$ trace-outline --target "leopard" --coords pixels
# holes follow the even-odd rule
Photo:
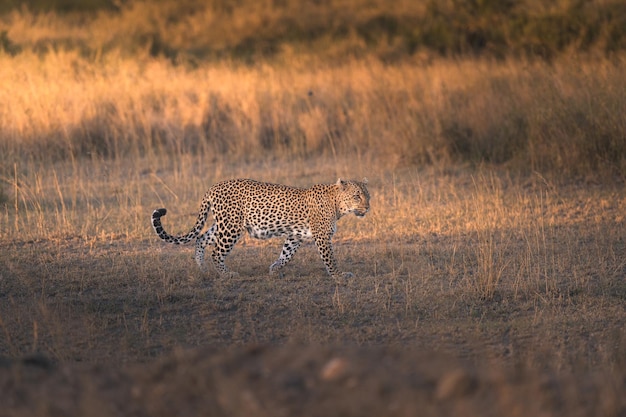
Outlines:
[[[219,182],[210,187],[203,196],[195,224],[187,234],[175,236],[165,231],[161,219],[167,212],[166,208],[155,209],[151,216],[151,224],[158,237],[167,243],[181,245],[195,241],[195,262],[204,270],[205,248],[211,244],[210,257],[214,268],[221,277],[234,277],[239,275],[226,266],[225,259],[246,231],[252,238],[261,239],[283,237],[284,241],[280,255],[269,269],[270,276],[283,276],[281,269],[289,262],[305,240],[313,240],[328,274],[335,279],[354,277],[353,273],[340,271],[333,251],[332,238],[337,229],[337,221],[342,217],[351,213],[360,218],[364,217],[370,208],[370,196],[367,186],[367,177],[360,181],[338,179],[336,183],[318,184],[303,188],[247,179],[232,179]],[[213,216],[213,224],[202,234],[210,212]]]

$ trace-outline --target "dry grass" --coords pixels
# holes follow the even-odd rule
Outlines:
[[[350,57],[374,56],[386,62],[396,62],[415,55],[507,57],[538,57],[550,59],[572,51],[610,55],[626,48],[626,9],[619,0],[563,0],[556,3],[549,0],[483,1],[477,2],[396,0],[392,5],[386,0],[347,0],[303,1],[240,0],[235,3],[219,0],[138,0],[121,2],[98,0],[58,0],[53,2],[40,0],[7,0],[0,5],[0,16],[0,47],[13,55],[25,50],[45,53],[50,50],[75,49],[87,56],[107,54],[112,51],[133,55],[164,56],[173,61],[187,63],[224,58],[250,62],[260,59],[285,59],[294,53],[309,54],[335,61]]]
[[[230,165],[190,160],[163,162],[157,172],[143,167],[141,162],[114,165],[99,161],[61,167],[45,176],[33,167],[32,179],[18,178],[16,217],[12,197],[2,216],[1,303],[2,354],[14,356],[40,350],[60,359],[102,362],[145,360],[181,346],[227,346],[252,343],[348,343],[435,347],[470,359],[490,357],[505,364],[549,364],[559,370],[598,365],[610,369],[618,365],[623,354],[624,298],[624,216],[626,200],[620,187],[559,185],[538,177],[515,178],[492,171],[390,170],[371,161],[339,160],[336,164],[313,159],[305,162]],[[186,231],[195,217],[199,197],[207,186],[220,179],[243,176],[299,185],[365,174],[371,179],[372,210],[365,219],[342,218],[336,238],[339,263],[358,277],[339,285],[327,277],[313,245],[303,248],[286,270],[285,280],[269,279],[266,269],[277,255],[281,242],[245,239],[227,260],[241,275],[240,279],[224,280],[199,272],[192,259],[193,248],[165,247],[150,230],[149,215],[153,207],[168,206],[167,227],[173,231]]]
[[[277,157],[298,158],[323,155],[332,158],[349,155],[377,159],[393,165],[431,164],[444,167],[460,162],[474,164],[505,164],[513,170],[571,177],[593,177],[604,180],[623,180],[626,170],[626,141],[623,115],[626,107],[623,59],[591,61],[568,59],[552,64],[516,62],[500,63],[473,60],[441,61],[428,65],[402,64],[390,67],[373,60],[354,61],[334,66],[294,58],[288,66],[215,64],[189,70],[162,60],[124,59],[110,55],[94,62],[82,59],[77,51],[50,53],[42,58],[26,53],[14,57],[0,56],[0,78],[5,86],[0,94],[0,174],[5,184],[12,179],[16,162],[19,175],[27,165],[72,160],[77,164],[86,159],[145,158],[199,155],[209,161],[226,156],[250,160]]]

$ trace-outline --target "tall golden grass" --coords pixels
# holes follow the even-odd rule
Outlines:
[[[57,51],[41,56],[27,52],[16,56],[0,55],[0,107],[0,161],[4,178],[12,177],[14,162],[28,160],[46,163],[77,159],[196,155],[212,158],[231,157],[248,159],[326,155],[372,155],[390,164],[447,164],[459,162],[504,164],[517,170],[559,173],[564,176],[595,175],[623,178],[626,173],[626,64],[623,58],[590,60],[566,58],[552,64],[516,61],[496,62],[475,59],[437,61],[426,65],[415,62],[387,66],[374,59],[352,60],[339,65],[294,58],[288,64],[243,66],[231,63],[206,64],[192,70],[161,59],[130,59],[110,54],[96,60],[83,59],[78,51]]]

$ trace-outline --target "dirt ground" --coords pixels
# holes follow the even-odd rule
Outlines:
[[[283,281],[273,281],[257,271],[276,248],[243,243],[231,263],[242,272],[242,277],[228,280],[209,277],[193,268],[189,253],[169,247],[155,251],[156,245],[115,242],[89,249],[79,239],[61,242],[27,242],[2,246],[11,259],[4,257],[1,299],[0,416],[8,416],[429,416],[626,416],[626,359],[623,332],[624,316],[619,281],[611,294],[591,289],[563,300],[557,295],[538,306],[536,297],[514,297],[505,290],[489,301],[467,295],[468,288],[445,288],[441,295],[436,272],[432,281],[411,277],[405,272],[368,276],[349,242],[337,245],[343,261],[351,261],[359,279],[338,285],[326,277],[313,247],[304,248]],[[401,247],[368,245],[371,256],[381,260],[382,270],[391,270]],[[424,267],[404,260],[408,272]],[[452,245],[444,239],[441,249]]]
[[[496,366],[470,366],[445,355],[388,348],[328,347],[285,345],[281,346],[253,346],[223,350],[201,349],[177,351],[154,362],[125,366],[104,366],[72,364],[55,364],[44,356],[28,356],[19,361],[4,360],[0,368],[1,416],[343,416],[552,416],[626,416],[626,368],[612,374],[584,373],[558,376],[550,372],[528,372],[523,369],[504,371]]]

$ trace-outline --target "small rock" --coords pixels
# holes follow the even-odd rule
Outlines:
[[[346,373],[348,366],[348,361],[343,358],[338,357],[330,360],[326,363],[322,369],[320,374],[322,379],[328,381],[333,381],[343,377]]]

